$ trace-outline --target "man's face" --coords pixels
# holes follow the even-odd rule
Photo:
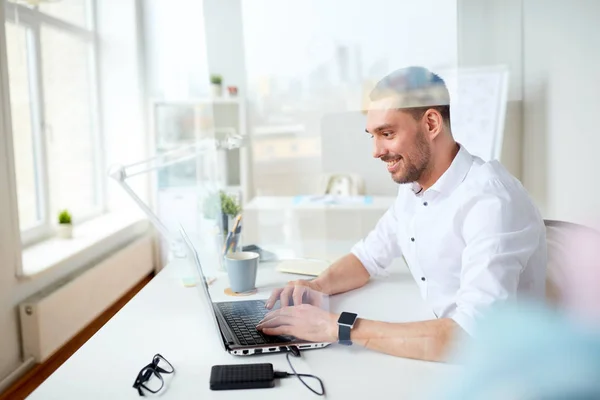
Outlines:
[[[368,112],[367,117],[367,132],[372,135],[374,147],[373,156],[385,162],[388,171],[396,183],[403,184],[417,181],[428,167],[431,159],[431,148],[420,122],[415,120],[409,113],[393,108],[389,108],[380,102],[380,104],[374,104]]]

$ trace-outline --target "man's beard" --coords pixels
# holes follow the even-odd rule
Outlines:
[[[423,132],[419,131],[416,136],[415,143],[415,150],[409,154],[401,160],[404,166],[403,170],[399,171],[403,175],[396,175],[392,174],[392,178],[396,183],[401,184],[416,182],[421,178],[424,172],[429,167],[431,156],[431,150],[426,140]]]

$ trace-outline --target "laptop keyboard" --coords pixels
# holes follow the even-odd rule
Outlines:
[[[263,301],[258,300],[254,301],[232,302],[217,303],[218,307],[227,323],[242,345],[258,345],[272,343],[280,343],[283,341],[289,341],[290,339],[277,336],[264,335],[260,332],[256,330],[256,326],[268,312],[264,305]]]

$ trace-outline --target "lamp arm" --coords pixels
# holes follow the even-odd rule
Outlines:
[[[175,239],[169,230],[160,220],[156,214],[149,208],[124,180],[128,177],[125,166],[119,165],[114,165],[109,171],[109,176],[116,180],[118,184],[122,187],[142,210],[146,215],[155,227],[163,236],[169,242],[169,246],[175,257],[181,258],[185,258],[185,253],[183,252],[181,240]]]
[[[156,228],[164,237],[170,241],[174,241],[174,239],[166,226],[160,221],[156,215],[137,195],[131,188],[128,184],[123,181],[118,181],[119,184],[131,197],[147,216]]]

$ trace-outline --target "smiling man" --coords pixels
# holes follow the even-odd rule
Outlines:
[[[367,236],[354,246],[349,254],[334,263],[319,277],[311,281],[295,281],[273,292],[266,305],[269,309],[280,299],[282,307],[269,313],[257,328],[268,334],[286,334],[313,341],[338,341],[344,344],[356,343],[378,351],[409,358],[441,361],[454,336],[462,332],[472,335],[477,319],[494,303],[521,298],[544,299],[546,262],[545,226],[538,211],[523,187],[498,161],[484,162],[454,140],[450,125],[450,104],[448,90],[440,77],[421,67],[408,67],[394,72],[380,81],[371,93],[366,130],[371,135],[375,157],[383,161],[393,180],[400,185],[396,201]],[[307,292],[333,295],[360,288],[390,265],[393,259],[402,255],[405,259],[425,301],[430,305],[437,319],[405,323],[390,323],[363,319],[348,310],[335,315],[312,304],[301,304]]]

